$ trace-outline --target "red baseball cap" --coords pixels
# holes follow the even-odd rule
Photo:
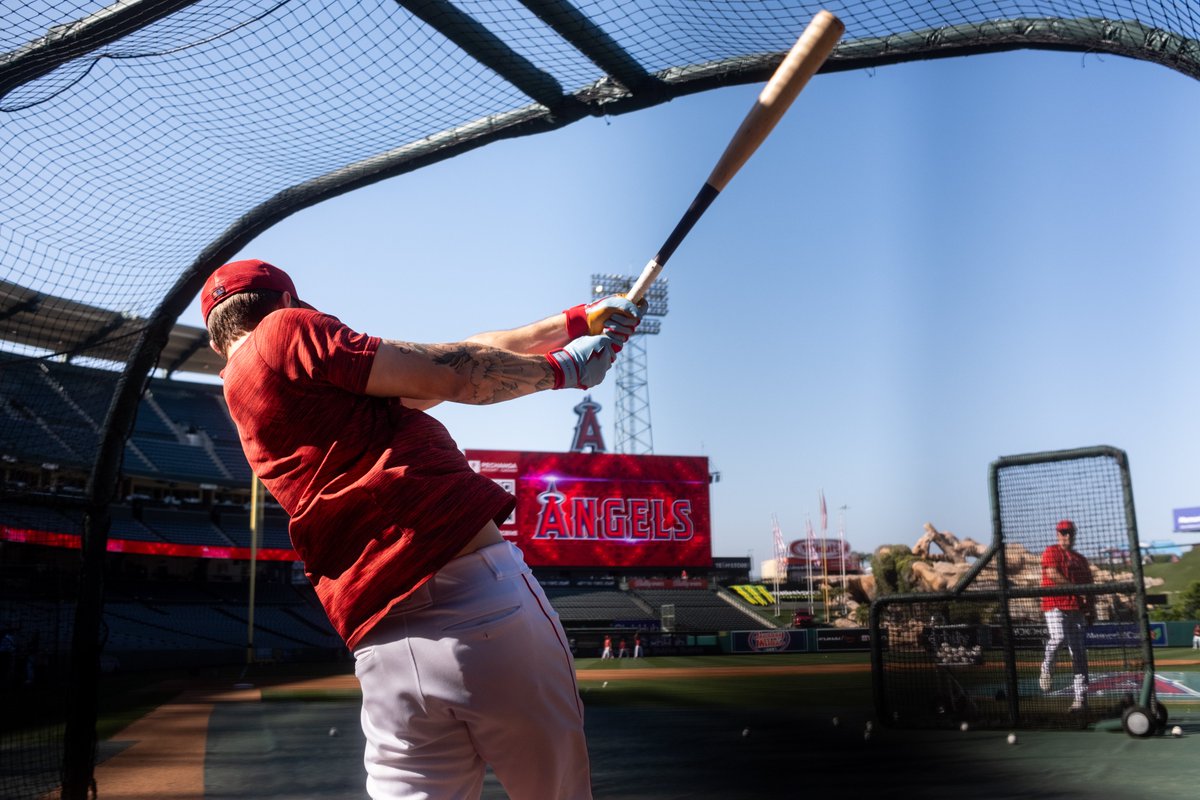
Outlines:
[[[1065,519],[1058,522],[1056,526],[1057,533],[1076,533],[1076,527],[1072,520]]]
[[[310,305],[299,300],[293,281],[284,271],[266,262],[256,259],[234,261],[223,265],[213,272],[206,281],[201,294],[201,311],[206,324],[212,309],[233,295],[250,290],[271,290],[289,293],[302,307],[312,309]]]

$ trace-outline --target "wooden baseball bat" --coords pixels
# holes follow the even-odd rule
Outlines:
[[[654,258],[647,264],[626,296],[635,303],[640,302],[675,250],[716,197],[762,143],[810,79],[820,68],[831,53],[844,32],[844,24],[830,12],[822,10],[812,20],[771,77],[728,145],[704,185]]]

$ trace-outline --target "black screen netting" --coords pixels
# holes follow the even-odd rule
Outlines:
[[[209,271],[256,234],[289,214],[327,198],[506,137],[537,133],[592,115],[625,113],[716,86],[763,80],[816,11],[825,6],[846,23],[846,34],[825,69],[852,69],[921,58],[1036,47],[1123,54],[1200,77],[1195,5],[1175,2],[787,2],[779,0],[592,2],[485,0],[130,0],[99,4],[4,0],[0,41],[0,172],[5,190],[0,205],[0,447],[5,515],[3,623],[12,629],[11,685],[20,686],[18,663],[46,663],[39,680],[66,682],[66,655],[99,640],[98,613],[83,617],[73,641],[64,610],[99,603],[108,510],[122,470],[185,478],[216,489],[243,483],[245,469],[218,435],[203,441],[204,455],[172,463],[168,441],[185,439],[189,429],[148,403],[138,414],[139,437],[127,444],[146,378],[155,365],[171,371],[203,355],[204,332],[171,328]],[[66,694],[50,691],[35,745],[24,728],[3,744],[3,775],[46,775],[45,762],[23,760],[31,752],[56,752]],[[18,544],[25,530],[62,534],[78,547],[85,528],[82,580],[77,559],[60,559]],[[39,776],[17,787],[0,786],[4,796],[31,796],[45,788]],[[1100,548],[1110,530],[1089,517],[1088,547]],[[94,699],[84,688],[79,704],[82,728]],[[90,766],[84,764],[71,782],[77,794]],[[90,759],[86,746],[64,761]]]
[[[1129,474],[1124,453],[1105,448],[1001,459],[993,467],[994,538],[992,547],[952,591],[881,599],[871,624],[882,646],[875,651],[877,705],[884,721],[911,727],[1080,727],[1100,720],[1118,718],[1135,703],[1147,702],[1142,693],[1153,670]],[[1066,569],[1059,530],[1069,524],[1075,533],[1068,549],[1083,558],[1081,572]],[[1072,582],[1050,586],[1045,575],[1048,567],[1072,578]],[[1078,613],[1074,634],[1071,615]]]

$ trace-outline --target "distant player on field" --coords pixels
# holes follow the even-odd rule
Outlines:
[[[225,358],[224,393],[247,458],[256,475],[291,517],[289,534],[330,620],[354,654],[363,697],[361,720],[366,739],[367,792],[374,798],[479,798],[487,763],[513,800],[585,800],[591,797],[589,765],[573,662],[559,619],[514,546],[502,539],[497,526],[514,508],[513,496],[472,470],[445,428],[422,410],[446,400],[470,404],[496,403],[547,389],[587,388],[598,384],[638,322],[639,310],[625,298],[608,297],[512,330],[480,334],[452,344],[414,344],[363,335],[300,301],[290,276],[268,263],[251,259],[223,265],[205,283],[200,302],[213,347]]]
[[[1043,597],[1041,602],[1047,625],[1049,636],[1041,669],[1039,684],[1043,692],[1049,692],[1052,686],[1052,673],[1056,656],[1064,644],[1068,647],[1072,661],[1074,700],[1070,708],[1073,712],[1085,709],[1087,700],[1088,666],[1086,647],[1086,628],[1095,620],[1091,595],[1056,595]],[[1093,581],[1088,559],[1074,550],[1077,528],[1072,520],[1062,520],[1056,524],[1057,543],[1045,549],[1041,557],[1042,586],[1073,585],[1089,584]]]

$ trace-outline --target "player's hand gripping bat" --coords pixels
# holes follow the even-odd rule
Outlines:
[[[844,32],[844,24],[830,12],[822,10],[815,16],[769,80],[694,200],[658,252],[645,268],[626,296],[635,303],[641,302],[650,286],[678,246],[712,202],[765,139],[812,76],[819,70],[834,48]]]

